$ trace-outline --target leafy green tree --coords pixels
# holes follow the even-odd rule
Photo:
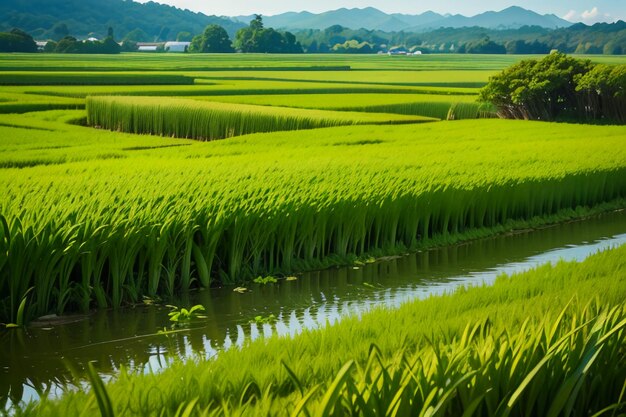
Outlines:
[[[193,36],[190,32],[186,31],[183,31],[179,32],[176,38],[176,41],[181,42],[191,42],[193,38]]]
[[[68,35],[59,41],[54,48],[55,53],[93,54],[115,54],[120,53],[122,48],[120,46],[112,37],[108,37],[101,41],[81,41]]]
[[[75,38],[71,36],[66,36],[59,41],[55,49],[55,53],[82,53],[81,43]]]
[[[505,44],[506,52],[509,54],[547,54],[552,50],[547,44],[541,42],[535,41],[531,42],[527,42],[523,40],[513,40],[515,41],[510,41]]]
[[[134,52],[138,50],[138,46],[136,42],[128,40],[126,40],[122,42],[121,48],[121,52]]]
[[[626,65],[596,65],[593,69],[584,75],[580,75],[577,79],[576,91],[580,93],[582,104],[579,108],[585,117],[593,119],[606,119],[622,123],[626,123]]]
[[[302,47],[294,35],[290,32],[284,32],[283,35],[284,42],[283,43],[283,51],[281,52],[288,53],[302,53],[303,51]]]
[[[263,27],[262,21],[258,22],[261,16],[257,15],[254,20],[251,21],[249,26],[241,29],[236,33],[234,43],[235,48],[243,52],[259,52],[260,48],[258,38]]]
[[[485,37],[485,38],[477,42],[472,42],[465,45],[465,53],[474,54],[504,54],[507,52],[505,47],[493,41],[488,37]]]
[[[53,41],[48,41],[44,47],[43,52],[47,53],[51,53],[55,52],[57,47],[57,43]]]
[[[343,44],[338,44],[333,47],[332,51],[337,53],[356,54],[370,54],[374,52],[373,46],[366,42],[359,42],[355,40],[345,41]]]
[[[127,33],[125,37],[123,39],[124,42],[128,41],[137,42],[148,42],[149,40],[149,36],[142,30],[138,28],[135,29]]]
[[[225,29],[218,25],[208,25],[202,34],[194,37],[189,48],[190,52],[203,53],[230,53],[234,52],[231,41]]]
[[[0,32],[0,52],[37,52],[37,45],[31,36],[27,33],[19,29],[13,29],[9,32]]]
[[[95,53],[110,54],[119,54],[121,51],[121,46],[114,40],[111,35],[103,40],[100,44],[98,49],[100,49]]]
[[[480,97],[482,101],[490,102],[498,108],[498,112],[502,117],[520,119],[543,120],[553,120],[558,116],[564,113],[574,114],[577,110],[576,79],[590,71],[593,66],[590,61],[572,58],[560,53],[553,53],[541,60],[524,60],[506,69],[501,73],[491,78],[487,86],[481,90]]]
[[[255,18],[251,21],[249,26],[239,30],[236,34],[234,44],[235,48],[243,52],[250,53],[302,53],[302,47],[293,34],[289,32],[282,33],[271,28],[265,28],[262,19],[261,15],[255,15]]]

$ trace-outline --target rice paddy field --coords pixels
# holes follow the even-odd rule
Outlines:
[[[28,325],[38,318],[89,317],[93,311],[119,311],[148,304],[164,305],[186,294],[223,289],[247,292],[253,279],[271,286],[278,279],[296,279],[301,273],[338,267],[356,268],[393,257],[626,209],[626,129],[622,126],[499,120],[490,104],[478,102],[478,92],[491,76],[526,56],[315,56],[124,54],[115,57],[13,54],[0,56],[0,323],[0,344],[31,337]],[[15,384],[0,393],[5,412],[15,415],[119,416],[288,415],[560,416],[623,415],[626,411],[625,248],[614,248],[583,261],[543,267],[497,281],[493,287],[470,288],[389,309],[373,309],[335,325],[286,338],[268,337],[217,354],[217,358],[173,361],[161,372],[133,372],[124,362],[114,375],[99,373],[107,356],[105,343],[94,363],[70,364],[78,380],[51,391],[60,381],[44,380],[27,399]],[[626,59],[594,57],[598,62],[624,64]],[[0,389],[12,370],[10,362],[0,376]],[[258,325],[273,327],[273,320],[261,314]],[[611,234],[625,233],[620,223]]]

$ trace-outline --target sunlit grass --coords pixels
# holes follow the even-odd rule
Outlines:
[[[0,170],[0,208],[6,223],[0,243],[7,256],[0,271],[3,316],[11,318],[27,289],[36,286],[26,312],[29,317],[95,305],[114,306],[139,300],[142,295],[167,294],[216,282],[231,283],[269,273],[316,268],[337,258],[379,250],[418,247],[435,238],[444,243],[451,236],[472,236],[477,229],[501,227],[509,221],[552,215],[617,199],[626,196],[624,132],[622,128],[489,120],[397,126],[351,126],[295,132],[257,134],[208,143],[123,134],[49,122],[58,132],[0,127],[8,136],[17,138],[0,156],[2,166],[29,166],[33,168]],[[45,117],[56,120],[58,112]],[[15,123],[25,123],[26,115]]]
[[[626,281],[619,278],[626,272],[626,247],[594,255],[582,263],[562,263],[555,266],[545,266],[511,277],[500,277],[492,287],[462,288],[454,293],[409,303],[396,310],[377,309],[358,318],[345,319],[332,327],[306,332],[291,339],[274,337],[220,353],[216,359],[176,363],[161,373],[148,375],[122,373],[118,380],[95,392],[102,397],[109,398],[117,416],[178,415],[187,408],[192,416],[376,415],[393,411],[393,415],[476,416],[575,415],[581,410],[588,416],[605,409],[620,412],[624,410],[626,320]],[[94,393],[68,392],[60,400],[44,401],[27,409],[24,415],[51,416],[61,414],[71,416],[98,413]]]
[[[124,132],[209,140],[220,139],[252,133],[310,129],[348,125],[371,124],[397,124],[416,123],[432,121],[425,117],[353,112],[341,112],[233,104],[181,99],[165,99],[158,97],[100,97],[87,97],[87,123],[92,126]]]

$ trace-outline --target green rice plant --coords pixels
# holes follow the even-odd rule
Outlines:
[[[84,104],[80,103],[56,103],[34,102],[29,103],[4,103],[0,104],[0,113],[22,113],[53,110],[64,109],[72,110],[84,109]]]
[[[125,53],[117,55],[109,55],[35,54],[0,54],[0,69],[4,71],[97,71],[101,72],[116,71],[187,71],[192,72],[225,71],[229,73],[253,71],[259,72],[294,71],[304,72],[361,70],[412,71],[474,71],[479,72],[500,70],[526,57],[518,55],[489,55],[439,54],[425,55],[418,57],[392,57],[372,55],[311,54],[307,55],[299,55],[247,54],[243,56],[235,54],[213,54],[209,60],[203,54],[162,54]],[[623,57],[595,55],[591,57],[595,62],[606,63],[624,63]],[[452,80],[464,80],[455,76]],[[368,77],[366,73],[358,76]],[[443,76],[441,81],[447,81]]]
[[[401,70],[338,71],[312,72],[299,71],[295,69],[287,72],[283,71],[278,72],[272,71],[239,71],[235,73],[228,71],[215,71],[195,74],[200,80],[204,79],[214,81],[232,80],[236,81],[247,80],[270,81],[288,80],[295,81],[313,81],[331,84],[340,83],[397,86],[412,86],[423,87],[428,86],[460,88],[481,88],[488,82],[488,77],[495,74],[492,70],[445,70],[437,71],[425,70],[421,71]]]
[[[113,408],[111,399],[108,394],[105,387],[103,382],[95,369],[94,365],[90,362],[88,365],[88,373],[93,391],[97,402],[101,417],[114,417],[115,413]]]
[[[386,124],[419,123],[431,120],[427,118],[392,115],[321,111],[206,102],[180,99],[165,99],[156,97],[98,97],[87,97],[87,112],[89,125],[117,131],[206,140],[213,140],[259,132],[270,132],[284,130],[297,130],[360,124]]]
[[[18,160],[29,169],[0,168],[0,212],[5,220],[8,238],[0,239],[0,253],[8,254],[0,264],[0,321],[13,323],[26,290],[34,286],[26,318],[58,312],[141,302],[142,296],[167,296],[196,287],[237,284],[260,276],[278,276],[352,261],[369,253],[398,253],[576,217],[601,209],[622,207],[626,195],[624,131],[616,127],[526,123],[496,120],[479,120],[395,126],[348,126],[318,130],[251,135],[208,143],[125,134],[63,124],[59,112],[14,117],[15,123],[49,127],[51,131],[0,127],[4,135],[0,164]],[[158,149],[128,150],[144,147],[153,142]],[[188,146],[163,147],[178,143]]]
[[[151,86],[126,85],[122,86],[52,86],[22,87],[6,87],[9,89],[33,96],[64,97],[69,98],[83,98],[96,95],[114,96],[146,96],[191,97],[257,95],[287,95],[294,96],[343,94],[345,100],[352,101],[356,99],[349,94],[390,94],[397,95],[404,94],[450,96],[466,96],[474,98],[480,90],[473,88],[421,87],[374,85],[336,84],[331,85],[318,82],[274,81],[240,80],[234,83],[225,81],[224,83],[173,86],[169,85]]]
[[[50,73],[34,72],[29,73],[21,72],[14,73],[8,72],[0,73],[0,85],[22,86],[45,85],[190,85],[194,84],[194,79],[186,76],[173,74],[157,74],[117,73],[76,72],[76,73],[65,72],[61,73],[55,72]]]
[[[574,262],[543,266],[511,277],[500,276],[494,285],[458,289],[454,293],[411,302],[396,309],[378,309],[325,328],[306,332],[292,338],[275,337],[250,343],[240,350],[234,349],[223,352],[216,358],[173,363],[170,368],[157,373],[122,373],[117,379],[106,384],[106,397],[95,387],[94,392],[67,391],[60,399],[44,398],[40,403],[24,407],[21,415],[54,416],[62,412],[67,417],[98,414],[94,398],[108,397],[121,417],[153,415],[174,416],[186,408],[194,416],[262,415],[267,416],[343,415],[454,416],[571,416],[611,414],[619,415],[626,410],[626,353],[624,349],[626,341],[626,282],[621,278],[626,270],[626,246],[596,254],[581,263]]]
[[[418,115],[446,120],[455,120],[485,118],[495,118],[495,111],[488,105],[476,102],[476,95],[430,94],[382,94],[362,93],[360,94],[317,94],[295,95],[284,94],[266,95],[209,96],[205,97],[193,97],[193,99],[235,103],[303,108],[382,113],[387,113],[411,115]]]
[[[355,109],[359,111],[390,113],[410,115],[420,115],[428,117],[432,117],[444,120],[452,120],[475,119],[489,117],[493,117],[486,106],[480,103],[460,102],[418,102],[393,105],[376,105]]]

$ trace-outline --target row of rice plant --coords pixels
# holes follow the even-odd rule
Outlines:
[[[352,110],[356,111],[361,108],[368,108],[374,106],[408,104],[419,102],[435,102],[452,103],[456,102],[473,103],[477,101],[478,95],[460,94],[452,94],[449,90],[445,95],[443,91],[437,93],[421,93],[417,90],[409,90],[410,93],[393,94],[386,92],[351,94],[340,93],[334,94],[308,94],[304,95],[298,94],[258,94],[248,95],[242,94],[235,96],[215,96],[209,93],[205,97],[199,96],[189,96],[199,100],[203,100],[245,104],[264,105],[286,107],[309,108],[329,110]]]
[[[272,338],[251,343],[241,350],[233,349],[220,353],[217,358],[172,364],[171,368],[158,373],[122,373],[117,380],[104,385],[92,370],[93,391],[68,391],[63,397],[21,407],[19,415],[56,416],[102,415],[123,417],[156,415],[169,416],[238,416],[242,415],[285,416],[393,415],[404,416],[530,416],[621,415],[626,408],[626,350],[626,283],[622,278],[626,270],[626,246],[595,255],[583,262],[549,265],[511,277],[500,277],[492,287],[462,288],[455,293],[407,304],[396,310],[375,310],[358,318],[347,319],[333,326],[287,338]]]
[[[180,55],[170,54],[149,54],[136,53],[115,55],[97,55],[71,54],[57,55],[51,54],[32,56],[21,54],[3,54],[0,63],[0,69],[7,71],[133,71],[227,71],[231,73],[235,71],[323,71],[327,70],[336,71],[355,69],[440,70],[444,69],[453,70],[500,70],[520,60],[518,56],[508,55],[482,57],[455,55],[435,55],[422,57],[418,60],[406,59],[390,59],[373,55],[296,55],[248,54],[244,57],[233,54],[215,54],[209,59],[199,54]]]
[[[207,140],[222,139],[251,133],[311,129],[346,125],[415,123],[429,121],[429,118],[381,114],[339,112],[218,103],[183,99],[165,99],[158,97],[98,97],[87,97],[87,110],[88,124],[96,127],[125,132]]]
[[[479,103],[459,102],[444,102],[439,101],[435,102],[423,102],[405,103],[386,105],[376,105],[359,108],[353,108],[350,110],[368,112],[389,113],[411,115],[419,115],[436,118],[444,120],[457,120],[487,118],[494,118],[496,115],[489,105]]]
[[[170,86],[166,85],[152,86],[129,85],[125,86],[100,86],[96,85],[86,86],[6,86],[8,91],[47,96],[62,97],[84,98],[90,95],[147,96],[177,96],[182,97],[215,96],[266,95],[297,95],[301,98],[313,94],[344,94],[344,99],[350,102],[357,98],[348,94],[394,94],[421,95],[426,94],[444,96],[477,96],[479,89],[469,89],[445,87],[417,87],[373,85],[336,84],[330,85],[317,82],[271,81],[256,81],[244,80],[235,82],[226,81],[213,84],[205,83],[198,83],[194,85]]]
[[[391,86],[430,86],[472,88],[482,88],[488,81],[489,76],[493,75],[493,70],[441,70],[437,71],[425,70],[420,71],[402,70],[388,70],[348,71],[334,72],[304,72],[293,70],[288,72],[258,71],[241,71],[235,72],[229,71],[196,73],[197,79],[205,79],[213,81],[226,80],[247,80],[270,81],[284,80],[303,81],[314,81],[326,83],[342,83],[375,85],[379,84]]]
[[[330,129],[267,134],[165,149],[137,155],[125,150],[125,159],[112,159],[104,153],[100,160],[17,169],[0,169],[0,184],[4,191],[0,197],[0,312],[3,322],[16,320],[18,308],[32,286],[25,312],[30,317],[76,309],[86,310],[94,304],[104,307],[139,301],[142,295],[168,295],[197,286],[206,287],[218,282],[228,284],[264,273],[278,273],[323,266],[350,256],[383,249],[415,248],[461,236],[474,237],[479,229],[501,230],[510,220],[528,220],[538,216],[571,216],[574,210],[626,197],[624,131],[616,127],[523,124],[509,121],[489,120],[398,126],[353,126]],[[58,133],[60,144],[91,135],[91,129],[74,126]],[[51,132],[32,130],[27,135],[52,140]],[[102,135],[125,142],[129,137],[99,130]],[[63,158],[63,148],[55,151],[56,157]],[[75,150],[68,148],[68,162]],[[590,142],[589,135],[601,138]]]
[[[1,91],[0,94],[0,114],[23,113],[49,110],[60,109],[84,109],[84,100],[76,98],[64,97],[44,97],[40,96],[14,92]]]
[[[93,72],[64,72],[60,73],[50,72],[5,72],[0,74],[0,85],[13,86],[80,85],[190,85],[194,84],[194,79],[186,76],[174,74],[101,73]]]
[[[318,94],[300,95],[279,94],[271,95],[265,94],[247,95],[194,97],[194,99],[234,103],[316,109],[398,114],[417,115],[445,120],[453,120],[487,118],[496,117],[495,111],[489,105],[477,103],[477,96],[471,95],[427,94],[393,94],[389,93],[381,94],[364,93],[360,94]]]

